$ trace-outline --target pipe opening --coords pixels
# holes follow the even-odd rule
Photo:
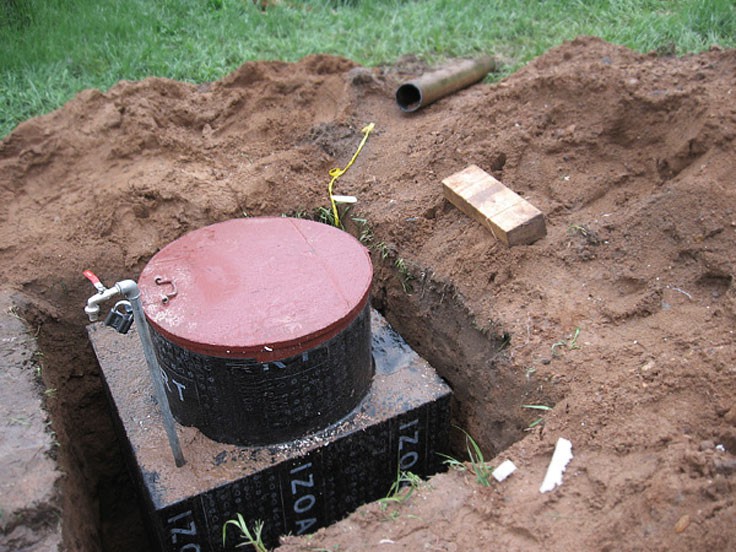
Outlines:
[[[412,112],[416,111],[421,107],[423,98],[421,91],[417,86],[411,83],[406,83],[398,88],[396,92],[396,101],[402,111],[407,112]]]

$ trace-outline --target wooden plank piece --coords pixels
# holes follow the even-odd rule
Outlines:
[[[492,176],[475,165],[471,166],[442,180],[444,195],[449,201],[464,213],[478,221],[491,231],[495,237],[510,246],[532,243],[546,235],[546,226],[542,212],[526,200],[505,186]]]

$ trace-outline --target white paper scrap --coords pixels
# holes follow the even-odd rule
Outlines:
[[[572,450],[572,443],[568,440],[564,438],[559,438],[542,484],[540,488],[540,493],[544,493],[552,490],[562,483],[562,477],[567,465],[573,457]]]
[[[492,475],[498,482],[501,482],[514,472],[517,468],[513,462],[509,460],[506,460],[493,470]]]
[[[346,204],[353,204],[358,202],[357,197],[353,196],[343,195],[332,195],[332,199],[337,203]]]

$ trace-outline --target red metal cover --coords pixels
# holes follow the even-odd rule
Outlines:
[[[139,280],[144,310],[152,329],[171,341],[193,352],[219,357],[252,358],[262,361],[281,359],[309,350],[331,338],[348,326],[367,303],[372,279],[372,265],[367,249],[349,234],[330,226],[312,221],[282,217],[235,219],[205,227],[187,234],[165,247],[153,257],[144,269]]]

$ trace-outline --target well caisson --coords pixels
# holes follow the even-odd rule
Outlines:
[[[450,390],[428,363],[416,354],[369,305],[372,267],[368,251],[350,235],[328,226],[297,218],[236,219],[199,229],[168,245],[153,257],[141,274],[138,285],[158,364],[166,398],[179,425],[175,427],[186,462],[177,468],[167,447],[164,418],[152,395],[152,385],[137,326],[127,336],[95,323],[88,331],[99,362],[120,438],[124,443],[152,533],[163,551],[201,552],[235,548],[239,542],[237,532],[226,524],[239,515],[251,523],[263,522],[263,542],[272,547],[282,534],[304,534],[338,520],[362,504],[385,496],[402,470],[425,476],[438,472],[443,463],[438,453],[447,452],[450,414]]]
[[[370,319],[369,296],[373,268],[367,251],[354,237],[330,226],[306,220],[286,218],[257,218],[226,221],[191,232],[162,249],[151,259],[138,280],[173,415],[181,424],[196,427],[215,441],[244,445],[272,444],[291,440],[332,424],[352,411],[367,393],[373,374],[370,346]]]

